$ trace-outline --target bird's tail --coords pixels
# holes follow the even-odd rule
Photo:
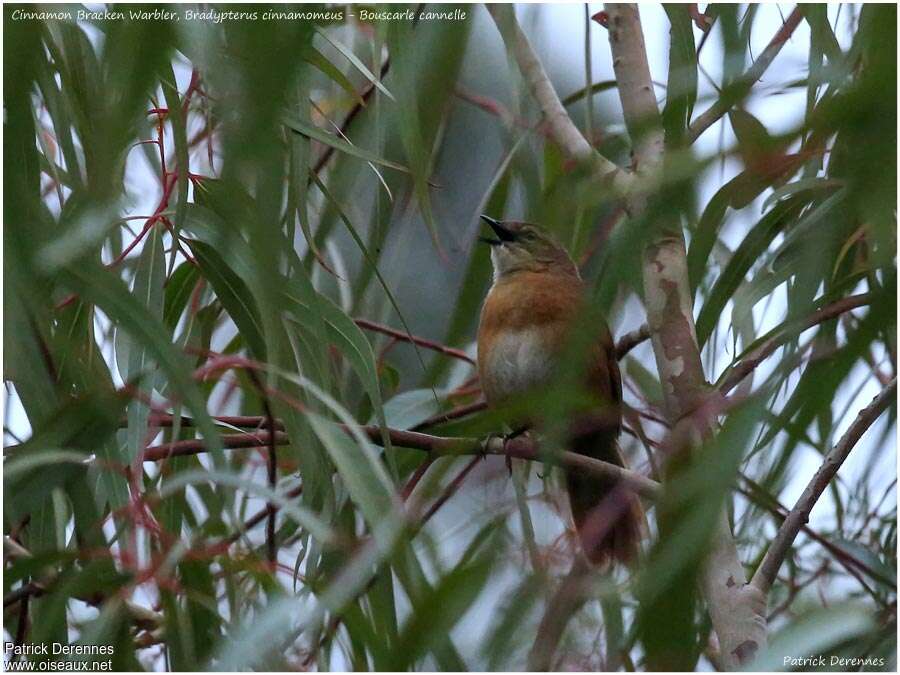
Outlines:
[[[640,502],[635,493],[616,479],[602,478],[571,470],[567,471],[567,485],[572,513],[583,551],[588,559],[595,565],[613,561],[629,564],[636,560],[639,542],[643,534],[645,518]],[[571,447],[574,452],[599,459],[620,466],[625,466],[615,435],[606,432],[580,435],[571,442]]]

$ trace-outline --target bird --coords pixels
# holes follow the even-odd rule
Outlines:
[[[550,385],[564,355],[572,329],[576,326],[588,294],[576,264],[565,249],[537,225],[515,221],[500,221],[482,214],[495,236],[479,238],[490,245],[494,279],[482,306],[477,337],[477,362],[482,389],[489,408],[500,409],[511,400]],[[637,495],[614,480],[567,470],[566,485],[573,518],[584,555],[595,566],[615,562],[632,565],[637,555],[644,517]],[[618,441],[621,425],[622,384],[611,333],[604,320],[597,324],[589,344],[582,385],[600,405],[588,410],[577,410],[564,436],[568,450],[625,467]],[[532,413],[524,428],[541,425]],[[513,428],[524,420],[514,420]]]

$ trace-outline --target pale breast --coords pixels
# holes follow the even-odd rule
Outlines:
[[[484,360],[483,388],[488,401],[496,401],[531,390],[548,382],[553,371],[553,365],[555,356],[551,345],[542,338],[542,332],[533,327],[504,331],[493,340],[488,354],[480,355]]]

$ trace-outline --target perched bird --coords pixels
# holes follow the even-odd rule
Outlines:
[[[585,302],[586,291],[577,267],[567,251],[537,226],[521,222],[499,221],[482,215],[497,238],[481,238],[492,247],[493,283],[482,308],[478,333],[478,364],[482,388],[489,406],[497,407],[518,395],[536,391],[551,381]],[[635,557],[644,516],[635,494],[613,481],[568,471],[566,478],[570,504],[582,548],[588,559],[597,564],[612,560],[629,563]],[[601,403],[594,411],[579,411],[569,426],[566,442],[570,450],[624,467],[617,441],[620,432],[622,384],[609,327],[602,322],[595,326],[596,336],[590,344],[583,386]],[[541,426],[533,416],[525,424]],[[514,420],[513,427],[520,426],[523,420]]]

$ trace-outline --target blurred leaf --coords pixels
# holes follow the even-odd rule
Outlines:
[[[292,596],[281,596],[265,607],[258,607],[252,618],[240,624],[235,634],[220,641],[219,648],[208,667],[213,670],[224,672],[242,671],[257,668],[275,653],[287,647],[287,641],[294,631],[292,618],[298,612],[298,599]]]
[[[692,20],[684,5],[668,3],[664,3],[663,7],[670,22],[670,36],[669,65],[666,102],[662,115],[667,145],[676,145],[680,140],[689,126],[697,96],[697,58],[694,41]]]
[[[380,91],[390,99],[395,100],[393,95],[381,82],[359,59],[350,49],[337,40],[332,37],[324,30],[318,29],[317,33],[336,49],[364,76]]]
[[[886,589],[891,590],[896,588],[897,575],[895,566],[889,565],[877,555],[869,548],[856,541],[849,540],[844,538],[832,539],[832,543],[852,557],[862,561],[871,569],[876,572],[878,576],[876,578]]]
[[[744,239],[732,257],[727,267],[723,270],[709,294],[696,320],[698,342],[701,347],[705,344],[725,307],[751,267],[760,257],[783,228],[790,222],[790,218],[798,212],[801,205],[794,200],[787,200],[778,204],[757,223]]]
[[[428,389],[419,389],[400,393],[384,403],[384,412],[386,423],[390,428],[409,429],[440,411],[440,407],[435,400],[435,391]],[[444,392],[438,392],[439,396]]]
[[[772,670],[785,671],[791,664],[791,659],[800,659],[805,658],[816,659],[815,663],[810,662],[806,667],[813,665],[834,667],[830,662],[828,651],[839,644],[859,636],[873,629],[873,620],[871,614],[863,608],[850,605],[814,611],[796,620],[775,635],[766,650],[753,661],[752,668],[759,671]],[[803,662],[797,662],[794,667],[804,667]],[[818,663],[820,658],[825,663]]]
[[[342,152],[366,161],[385,166],[392,169],[406,173],[410,173],[410,169],[398,163],[390,161],[380,157],[374,153],[370,152],[339,137],[333,135],[289,113],[285,113],[282,119],[285,125],[294,131],[304,136],[322,143]]]
[[[156,366],[152,359],[150,350],[139,341],[133,340],[127,332],[117,332],[117,354],[121,377],[135,388],[140,394],[128,404],[126,437],[127,451],[126,458],[129,463],[135,460],[147,444],[148,424],[150,409],[146,401],[151,399],[154,388],[158,388]],[[132,295],[146,310],[152,319],[160,322],[163,317],[163,288],[165,280],[165,266],[161,227],[157,226],[150,231],[145,240],[135,272]],[[128,365],[122,370],[123,359]],[[118,355],[121,348],[124,355]]]
[[[236,325],[243,340],[247,343],[252,356],[261,361],[265,361],[266,351],[257,305],[247,286],[238,274],[233,271],[226,262],[211,246],[196,240],[192,240],[188,243],[200,267],[202,273],[212,286],[217,296]]]
[[[729,111],[728,116],[733,130],[738,141],[739,150],[746,166],[751,167],[764,160],[767,155],[777,151],[779,145],[758,118],[744,110],[736,108]]]
[[[120,279],[107,270],[81,266],[68,268],[61,277],[66,285],[85,299],[97,305],[115,322],[127,331],[143,345],[169,379],[195,417],[197,425],[211,450],[219,448],[219,435],[206,409],[205,402],[189,377],[191,369],[186,359],[172,347],[168,337],[147,310],[136,302]]]
[[[469,548],[463,555],[460,563],[440,580],[436,587],[419,598],[410,619],[401,630],[398,645],[393,654],[393,670],[400,671],[406,670],[444,638],[469,609],[473,601],[481,592],[491,575],[492,549],[496,550],[495,546],[488,546],[486,551],[478,553],[476,547],[481,544],[481,536],[476,536]],[[490,523],[485,530],[490,538],[496,530],[496,523]]]
[[[315,48],[310,48],[306,53],[305,58],[307,62],[314,66],[339,86],[348,94],[355,99],[356,103],[364,106],[365,102],[345,74]]]

